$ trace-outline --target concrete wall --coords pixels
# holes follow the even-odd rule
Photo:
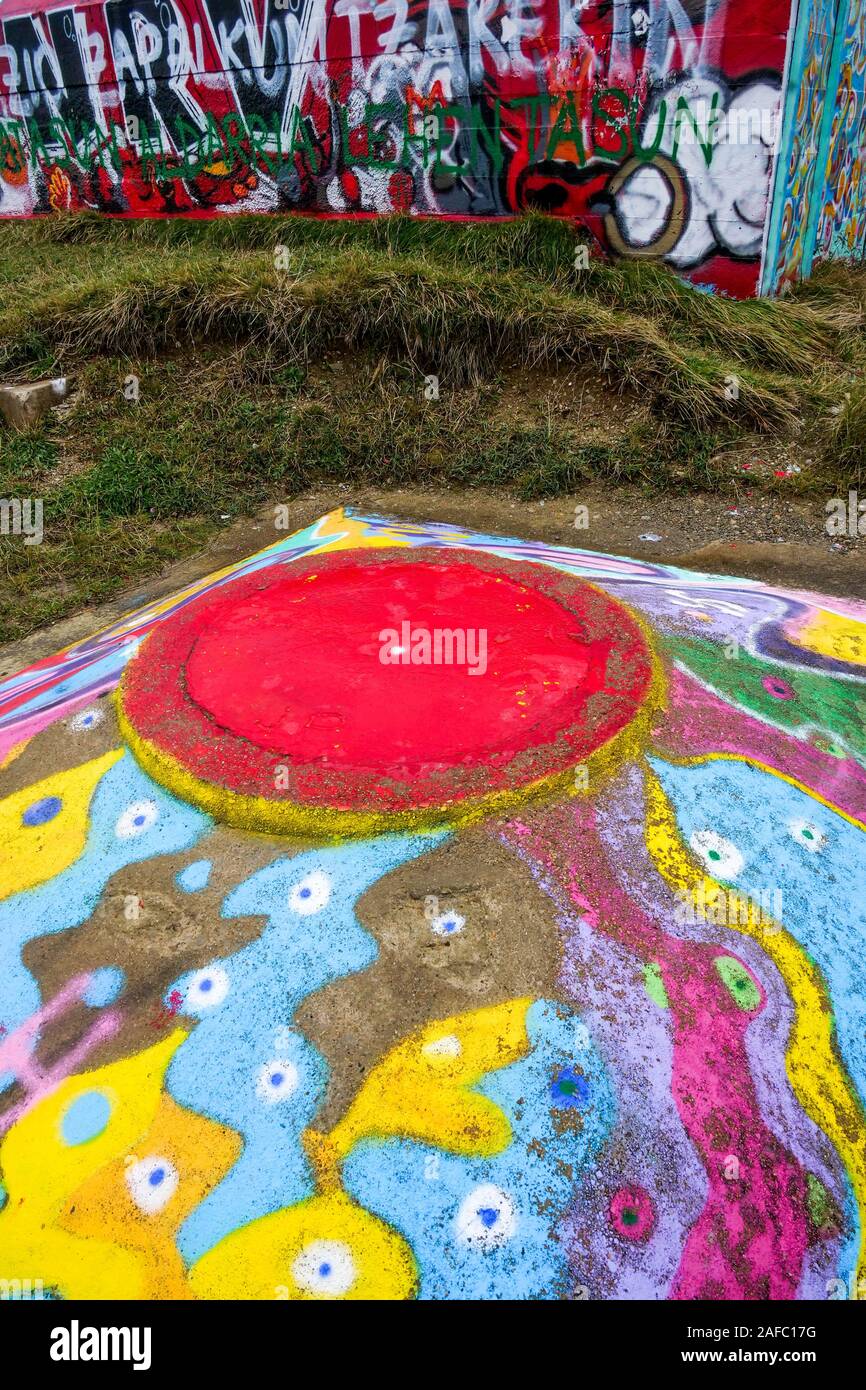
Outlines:
[[[790,0],[420,0],[209,0],[5,1],[0,8],[0,216],[29,216],[72,207],[130,216],[289,210],[318,215],[366,215],[402,210],[448,217],[497,217],[535,207],[583,221],[601,249],[621,255],[660,257],[696,282],[738,296],[775,288],[810,262],[820,220],[822,254],[863,237],[857,138],[862,142],[863,8],[858,0],[804,0],[792,25]],[[786,74],[785,143],[777,162],[774,222],[768,227],[774,143],[783,118],[781,93]],[[848,96],[835,123],[825,94],[837,88]]]
[[[761,287],[766,292],[777,292],[810,273],[816,257],[862,256],[866,234],[866,210],[861,175],[866,118],[863,108],[864,72],[866,65],[866,14],[862,0],[801,0],[793,29],[787,76],[784,124],[779,143],[772,210]]]
[[[866,254],[866,181],[863,176],[863,162],[866,155],[866,5],[863,0],[848,0],[848,13],[837,21],[837,53],[835,95],[828,138],[824,189],[816,234],[815,253],[816,257],[842,257],[848,259],[863,259]]]

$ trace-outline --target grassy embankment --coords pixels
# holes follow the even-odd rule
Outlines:
[[[31,434],[14,435],[0,425],[0,497],[43,497],[46,540],[38,546],[0,537],[0,640],[9,640],[110,594],[200,544],[224,514],[234,517],[321,484],[496,486],[530,499],[575,491],[591,479],[667,490],[761,488],[840,495],[859,485],[866,448],[866,271],[829,267],[785,300],[737,303],[691,290],[662,268],[642,261],[576,270],[571,227],[539,216],[502,224],[451,224],[396,218],[362,224],[241,216],[206,222],[126,222],[66,217],[31,223],[0,223],[0,382],[67,374],[72,397]],[[122,384],[133,373],[140,381],[138,404],[125,400]],[[432,374],[439,378],[439,400],[426,400],[424,382]],[[287,247],[289,270],[274,267],[276,244]]]

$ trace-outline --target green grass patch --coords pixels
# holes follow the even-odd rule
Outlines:
[[[323,484],[500,486],[525,499],[556,496],[600,480],[652,489],[736,489],[727,454],[759,436],[815,463],[785,487],[838,495],[861,480],[866,433],[866,272],[835,265],[783,300],[740,303],[696,291],[653,262],[575,265],[576,237],[568,223],[535,215],[509,222],[463,224],[398,217],[347,223],[278,216],[143,222],[69,216],[0,225],[0,379],[24,380],[61,372],[72,380],[71,399],[29,435],[0,430],[0,494],[45,499],[45,542],[25,548],[19,537],[0,538],[0,640],[107,596],[196,546],[214,525]],[[132,373],[139,379],[139,402],[125,400],[123,385]],[[779,487],[769,472],[748,477],[752,486]],[[435,375],[440,399],[425,400],[424,381]],[[284,247],[288,269],[276,268],[276,246]]]

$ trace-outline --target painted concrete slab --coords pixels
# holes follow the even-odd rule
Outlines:
[[[861,965],[866,934],[866,604],[585,551],[341,511],[0,684],[0,1275],[4,1291],[70,1298],[435,1299],[818,1299],[850,1297],[866,1274],[866,1012]]]

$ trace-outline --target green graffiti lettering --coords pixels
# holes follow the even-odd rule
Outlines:
[[[707,168],[711,163],[717,123],[719,119],[718,105],[719,97],[718,92],[713,92],[711,108],[707,124],[706,140],[702,138],[696,117],[690,108],[685,97],[679,96],[674,113],[674,136],[672,150],[672,158],[676,160],[681,138],[682,127],[684,122],[690,127],[701,148]]]
[[[23,122],[19,119],[9,118],[7,123],[0,120],[0,163],[14,174],[22,173],[27,167],[28,162],[25,147],[25,141],[22,135]],[[14,127],[14,134],[7,128],[7,124],[10,128]]]
[[[439,118],[436,145],[436,155],[433,166],[433,175],[451,174],[455,177],[472,173],[472,163],[465,163],[456,165],[445,162],[442,158],[443,149],[446,139],[450,144],[472,118],[471,108],[450,105],[440,107],[437,113]],[[448,130],[448,119],[464,124],[456,131]]]
[[[535,163],[536,159],[536,128],[539,111],[546,105],[546,98],[538,95],[522,98],[510,99],[505,104],[508,109],[519,109],[523,107],[527,108],[526,122],[528,145],[528,160],[530,164]]]
[[[585,149],[581,129],[580,120],[575,106],[573,94],[569,93],[560,108],[549,136],[544,158],[552,159],[556,157],[556,152],[562,144],[573,145],[576,149],[579,163],[582,167],[586,161]]]
[[[243,142],[249,138],[242,115],[238,112],[232,111],[223,116],[222,127],[226,151],[229,161],[234,157],[243,165],[248,165],[250,161],[250,154]]]
[[[397,159],[389,161],[378,157],[375,152],[380,146],[393,137],[390,129],[376,129],[375,122],[384,119],[389,123],[399,124],[399,107],[392,102],[375,104],[368,101],[365,107],[365,123],[368,133],[369,167],[392,171],[400,170],[402,163],[402,150]]]
[[[609,87],[593,95],[591,106],[594,116],[618,136],[619,148],[612,150],[599,145],[594,137],[593,153],[598,157],[613,161],[622,160],[628,152],[628,140],[625,128],[627,115],[630,105],[628,93],[621,88]],[[603,107],[602,102],[617,101],[623,108],[621,115],[614,115]]]
[[[207,113],[206,118],[205,143],[202,168],[207,172],[212,172],[215,165],[225,164],[225,154],[221,134],[213,114]]]
[[[118,139],[118,126],[112,121],[105,130],[99,133],[98,144],[98,153],[101,163],[105,165],[105,153],[109,154],[109,163],[118,174],[122,171],[122,161]]]
[[[52,161],[56,166],[64,170],[74,167],[76,161],[73,153],[75,146],[65,122],[61,117],[51,117],[48,123],[49,131],[64,152],[62,156],[53,156]]]
[[[270,135],[270,130],[262,118],[253,113],[248,119],[247,124],[250,136],[253,163],[258,164],[260,160],[265,164],[271,174],[275,176],[278,166],[278,161],[271,159],[265,148]]]
[[[651,146],[642,145],[636,123],[636,103],[632,104],[629,120],[633,151],[636,157],[643,161],[651,161],[658,152],[665,133],[667,117],[667,102],[663,100],[660,108],[655,137]]]
[[[299,154],[306,159],[311,170],[315,175],[319,170],[317,153],[310,137],[309,131],[305,119],[302,117],[299,106],[294,106],[289,132],[289,155]]]
[[[38,127],[32,120],[28,120],[26,124],[28,144],[31,162],[34,168],[49,165],[54,162],[43,139]]]
[[[493,119],[492,130],[488,129],[483,111],[479,112],[478,121],[473,120],[472,132],[474,152],[476,158],[480,136],[480,142],[493,165],[496,176],[501,175],[504,165],[504,155],[501,139],[501,99],[497,97],[493,103],[492,113]]]
[[[427,117],[431,114],[437,114],[438,109],[421,107],[417,103],[407,100],[403,105],[403,131],[402,166],[411,169],[412,162],[413,146],[420,146],[420,161],[422,168],[427,169],[430,153],[430,147],[427,131]]]
[[[157,140],[155,144],[151,141],[149,129],[142,122],[139,129],[141,150],[140,157],[140,169],[142,178],[148,178],[147,170],[151,166],[153,170],[153,175],[158,181],[164,177],[165,152],[161,140],[161,131],[157,128]]]
[[[174,123],[175,136],[174,141],[175,147],[180,156],[180,165],[178,176],[184,178],[192,178],[201,172],[205,162],[202,152],[202,130],[181,118],[177,117]],[[195,155],[191,160],[190,153],[194,145]]]

